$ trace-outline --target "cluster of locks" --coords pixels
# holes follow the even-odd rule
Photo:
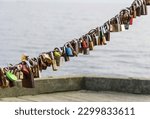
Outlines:
[[[88,52],[93,50],[94,46],[101,45],[106,45],[109,40],[110,42],[110,32],[119,32],[130,29],[129,28],[131,24],[132,26],[134,18],[139,17],[142,15],[147,15],[147,5],[150,5],[150,0],[135,0],[130,7],[128,7],[120,11],[121,12],[101,26],[91,30],[89,32],[78,39],[75,39],[69,42],[65,43],[63,47],[58,47],[53,50],[53,51],[41,53],[37,58],[30,58],[26,55],[22,55],[21,60],[21,62],[15,65],[2,68],[0,68],[0,87],[3,88],[11,87],[15,86],[15,82],[18,78],[22,80],[22,87],[29,88],[33,88],[35,87],[34,82],[34,78],[39,78],[42,71],[47,69],[47,67],[52,67],[53,71],[57,71],[59,66],[60,66],[61,58],[63,58],[66,62],[70,60],[70,57],[76,57],[80,53],[87,55],[90,53]]]

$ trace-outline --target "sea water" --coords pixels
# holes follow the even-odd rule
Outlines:
[[[122,0],[124,1],[116,0],[100,0],[76,1],[47,0],[41,1],[43,0],[20,0],[6,1],[2,0],[4,1],[0,1],[0,67],[4,67],[10,64],[16,64],[20,62],[20,58],[23,53],[27,54],[31,57],[37,57],[40,53],[50,51],[57,47],[63,46],[66,42],[70,41],[75,38],[79,38],[90,30],[99,26],[103,25],[106,21],[110,19],[119,13],[122,9],[130,6],[133,0]],[[52,71],[51,67],[46,70],[42,72],[42,76],[51,76],[74,75],[87,75],[110,76],[137,77],[143,77],[150,78],[150,7],[148,7],[149,15],[145,16],[135,19],[133,24],[128,31],[121,32],[115,33],[111,33],[111,38],[109,43],[105,46],[96,46],[93,51],[90,52],[90,55],[82,55],[82,54],[77,57],[71,58],[69,62],[64,62],[61,66],[57,72]]]

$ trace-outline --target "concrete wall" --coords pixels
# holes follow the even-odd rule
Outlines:
[[[35,88],[31,89],[23,88],[22,87],[21,81],[17,81],[16,84],[17,85],[13,88],[0,89],[0,98],[5,97],[15,97],[25,95],[33,95],[45,93],[50,93],[66,91],[88,90],[99,91],[110,91],[125,92],[129,93],[146,94],[150,94],[150,80],[146,79],[140,79],[122,78],[103,77],[88,76],[86,77],[78,76],[80,77],[63,77],[47,78],[35,79]]]
[[[62,91],[72,91],[81,90],[83,86],[82,87],[83,83],[82,77],[60,77],[56,78],[47,78],[35,79],[35,88],[31,89],[26,88],[22,88],[22,84],[21,81],[17,81],[16,84],[16,86],[12,88],[0,89],[0,98],[5,97],[13,97],[27,95],[33,95],[45,93],[59,92]]]
[[[141,79],[125,78],[114,78],[100,77],[102,78],[98,77],[86,77],[84,78],[85,82],[85,88],[86,90],[101,91],[111,91],[124,92],[128,93],[143,94],[150,94],[150,80],[146,79]]]

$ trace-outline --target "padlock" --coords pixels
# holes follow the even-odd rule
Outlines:
[[[106,41],[110,41],[110,31],[109,31],[104,34],[106,39]]]
[[[88,55],[89,53],[89,44],[88,40],[86,36],[82,36],[81,40],[82,38],[82,47],[83,53],[84,55]]]
[[[84,56],[85,55],[89,55],[90,51],[89,53],[89,48],[84,48],[83,51]]]
[[[64,58],[65,62],[70,61],[70,59],[68,55],[67,57],[66,50],[65,46],[63,47],[62,48],[63,51],[62,55]]]
[[[39,71],[38,59],[36,58],[32,58],[31,60],[33,61],[33,65],[34,75],[33,73],[34,77],[35,78],[39,78],[39,74],[40,76]]]
[[[55,47],[54,52],[54,56],[57,57],[61,57],[61,54]]]
[[[120,32],[121,31],[121,27],[120,22],[119,15],[116,16],[110,20],[110,24],[112,24],[110,26],[111,30],[109,31],[114,32]],[[112,27],[112,28],[111,29],[111,27]]]
[[[79,42],[78,44],[79,40],[77,39],[75,39],[70,42],[70,43],[72,47],[75,52],[73,53],[76,53],[76,57],[79,53]]]
[[[9,83],[9,87],[14,87],[15,85],[15,83],[14,83],[17,79],[17,77],[9,71],[7,71],[6,74],[6,79],[7,79]]]
[[[141,15],[141,3],[137,0],[133,2],[135,3],[134,4],[136,7],[136,16],[140,17]]]
[[[1,88],[5,88],[9,87],[9,82],[6,77],[4,73],[4,69],[2,68],[0,68],[0,86]]]
[[[94,46],[97,46],[98,44],[98,35],[97,37],[95,33],[93,33],[91,38],[92,38]]]
[[[143,0],[143,2],[145,9],[145,15],[148,15],[148,9],[146,4],[146,0]]]
[[[29,70],[29,74],[24,74],[22,81],[22,86],[25,88],[35,88],[34,79],[33,73],[31,72],[30,68],[28,68]]]
[[[62,54],[60,50],[60,48],[55,48],[54,51],[54,57],[56,61],[57,66],[60,66],[60,61],[61,63],[60,59]]]
[[[48,66],[47,65],[44,60],[43,56],[41,54],[38,60],[40,62],[37,64],[41,64],[39,65],[41,70],[42,67],[42,70],[46,70]]]
[[[137,12],[136,14],[136,8],[135,4],[132,4],[130,8],[130,12],[134,19],[135,17],[136,19],[137,14],[136,16]]]
[[[29,75],[29,69],[26,64],[22,64],[22,69],[20,70],[24,73],[22,74]]]
[[[52,52],[50,52],[50,56],[52,61],[52,67],[53,71],[57,71],[58,69],[55,58],[54,57],[54,53]]]
[[[18,80],[16,76],[12,73],[9,71],[6,72],[6,77],[11,81],[17,81]]]
[[[82,38],[82,48],[84,49],[88,48],[87,43],[87,41],[86,40]]]
[[[82,46],[82,42],[81,37],[78,42],[78,49],[79,53],[82,53],[83,51]]]
[[[107,44],[105,35],[104,34],[103,26],[100,27],[100,31],[101,37],[100,35],[101,43],[100,41],[101,45],[106,45]]]
[[[98,28],[97,26],[96,30],[97,32],[95,38],[96,36],[96,44],[101,45],[102,45],[102,33],[99,26]]]
[[[72,42],[68,42],[69,49],[70,47],[71,49],[73,54],[73,58],[75,56],[78,56],[78,54],[73,47],[71,43]]]
[[[125,28],[125,30],[129,30],[129,23],[125,23],[127,24],[124,24]]]
[[[150,5],[150,0],[146,0],[146,5]]]
[[[43,61],[46,65],[50,67],[52,64],[52,60],[49,54],[51,54],[49,52],[47,53],[42,53],[41,56]]]
[[[72,57],[73,57],[73,53],[70,47],[65,47],[66,52],[67,56]]]
[[[89,31],[88,34],[88,36],[89,34],[93,42],[94,47],[95,46],[98,45],[98,41],[97,43],[98,40],[96,36],[96,34],[97,30],[95,29],[93,29]]]
[[[90,35],[87,35],[87,37],[89,41],[89,50],[93,50],[94,49],[94,45],[92,39]]]
[[[121,31],[125,31],[125,25],[123,24],[121,24]]]
[[[133,25],[133,17],[131,17],[129,23],[129,25]]]
[[[104,35],[106,39],[106,41],[110,41],[110,21],[108,20],[105,24],[104,22],[103,29],[105,29],[105,31]]]
[[[94,34],[95,41],[95,45],[100,45],[100,37],[98,35]]]

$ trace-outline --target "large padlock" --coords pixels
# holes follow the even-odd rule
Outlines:
[[[116,16],[110,20],[110,26],[111,30],[109,31],[114,32],[120,32],[121,30],[121,25],[120,20],[118,15]]]
[[[29,70],[29,74],[27,75],[24,74],[22,81],[22,86],[25,88],[35,88],[34,79],[33,73],[32,73],[30,69]]]

